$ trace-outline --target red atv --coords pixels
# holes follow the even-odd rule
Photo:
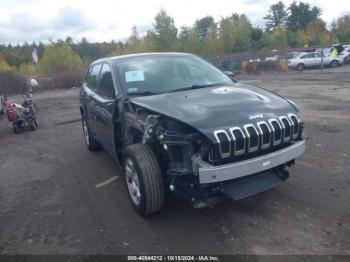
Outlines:
[[[34,131],[38,128],[38,111],[35,105],[32,100],[31,96],[25,96],[24,98],[25,102],[21,105],[14,103],[8,103],[6,106],[7,116],[9,121],[12,122],[13,130],[15,134],[19,133],[26,123],[29,125],[30,129]]]

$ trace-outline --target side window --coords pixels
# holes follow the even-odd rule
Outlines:
[[[97,92],[99,94],[102,96],[110,98],[114,98],[115,96],[115,92],[112,75],[111,69],[109,65],[107,64],[103,64],[100,75],[100,79],[99,86]]]
[[[95,91],[97,87],[98,77],[101,66],[100,64],[96,65],[95,65],[91,68],[89,73],[87,77],[87,82],[86,80],[87,85],[91,90]]]
[[[307,54],[301,57],[304,59],[313,58],[314,58],[314,55],[312,54]]]
[[[92,68],[93,67],[89,67],[89,68],[85,76],[84,81],[84,85],[88,86],[88,81],[89,81]]]

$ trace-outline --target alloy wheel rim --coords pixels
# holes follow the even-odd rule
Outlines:
[[[137,205],[139,205],[141,199],[140,186],[138,175],[133,162],[130,158],[128,158],[125,163],[125,172],[126,180],[128,188],[129,194],[133,202]]]
[[[83,131],[86,144],[89,145],[89,134],[87,124],[85,118],[83,121]]]

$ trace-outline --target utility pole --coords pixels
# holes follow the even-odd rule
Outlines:
[[[321,71],[323,74],[324,62],[323,64],[324,52],[323,46],[322,44],[321,58]]]

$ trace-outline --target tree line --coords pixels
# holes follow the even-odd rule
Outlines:
[[[36,48],[39,58],[39,64],[35,69],[35,73],[46,74],[56,72],[81,68],[97,58],[116,55],[141,52],[150,52],[175,51],[195,53],[205,57],[216,57],[224,54],[267,49],[280,49],[319,45],[327,45],[339,42],[350,42],[350,15],[341,16],[328,24],[321,19],[322,9],[303,2],[293,2],[288,6],[280,1],[271,5],[268,12],[264,17],[265,23],[265,28],[254,25],[246,15],[234,13],[230,16],[222,17],[217,21],[210,15],[196,20],[192,26],[184,26],[177,28],[173,18],[163,10],[159,11],[154,18],[153,28],[141,35],[135,25],[128,39],[124,41],[114,41],[99,43],[91,43],[85,38],[75,42],[70,36],[63,40],[50,41],[46,44],[40,43],[25,43],[21,45],[0,45],[0,72],[16,71],[23,75],[33,73],[34,69],[31,65],[31,51]]]

